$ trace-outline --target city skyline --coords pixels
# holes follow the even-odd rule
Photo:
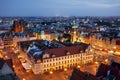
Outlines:
[[[85,1],[79,0],[69,0],[71,1],[67,0],[63,1],[63,0],[58,1],[54,0],[35,0],[37,1],[29,0],[10,0],[12,1],[5,0],[1,0],[0,3],[0,16],[119,16],[120,10],[120,1],[118,0],[113,0],[115,1],[109,0],[110,1],[106,0],[99,0],[101,1],[94,0],[88,1],[90,0],[83,0]]]

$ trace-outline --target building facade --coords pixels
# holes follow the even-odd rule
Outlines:
[[[71,68],[77,66],[83,65],[88,63],[92,63],[93,61],[93,54],[91,53],[90,52],[91,47],[89,45],[85,44],[82,44],[78,46],[73,46],[61,48],[51,49],[45,50],[43,54],[41,50],[40,52],[37,48],[35,51],[35,45],[34,47],[34,51],[33,49],[28,52],[27,53],[27,59],[29,63],[30,63],[32,67],[32,72],[33,70],[34,74],[41,74],[47,72],[53,71],[55,70],[59,70],[67,68]]]

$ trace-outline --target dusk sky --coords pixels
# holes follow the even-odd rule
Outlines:
[[[120,0],[0,0],[0,16],[120,16]]]

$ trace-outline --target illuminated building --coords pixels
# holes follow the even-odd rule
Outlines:
[[[88,63],[92,63],[93,61],[93,54],[90,52],[89,52],[91,48],[89,45],[81,43],[80,45],[65,47],[65,46],[63,47],[57,43],[52,44],[51,42],[47,41],[46,42],[45,40],[44,45],[47,45],[45,46],[42,45],[44,44],[41,44],[40,43],[40,42],[36,43],[31,44],[24,54],[26,58],[31,65],[32,66],[32,70],[34,73],[35,74],[41,74],[43,73],[52,71],[57,70],[68,68],[74,67],[80,65],[86,64]],[[47,47],[53,47],[54,44],[56,46],[60,48],[57,48],[47,49]],[[39,48],[36,45],[38,45],[38,43],[40,44],[41,45],[39,47],[41,46],[43,47]],[[23,46],[24,46],[26,49],[25,44],[25,42]],[[27,42],[26,44],[28,44]],[[22,46],[21,48],[23,48]]]
[[[20,31],[23,32],[24,32],[24,20],[21,20],[20,23]]]
[[[15,32],[19,32],[19,30],[20,26],[18,21],[16,19],[13,24],[13,29]]]
[[[19,23],[16,19],[13,24],[13,32],[24,32],[24,20],[20,20],[20,21]]]
[[[77,37],[76,34],[76,25],[75,21],[73,21],[72,28],[72,34],[71,32],[72,40],[73,44],[75,42]]]
[[[5,34],[2,39],[3,40],[4,48],[8,48],[13,47],[13,38],[11,33],[7,33],[9,34]]]
[[[53,33],[48,30],[43,30],[39,33],[35,33],[37,41],[38,40],[40,40],[41,39],[51,41],[55,39],[55,33]]]
[[[4,44],[3,43],[2,38],[0,38],[0,49],[3,49],[4,48]]]

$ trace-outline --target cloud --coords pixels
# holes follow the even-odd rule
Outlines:
[[[118,3],[111,3],[113,4],[109,3],[104,3],[92,2],[87,2],[83,3],[85,4],[92,7],[103,8],[109,8],[116,7],[120,7],[120,4]]]

